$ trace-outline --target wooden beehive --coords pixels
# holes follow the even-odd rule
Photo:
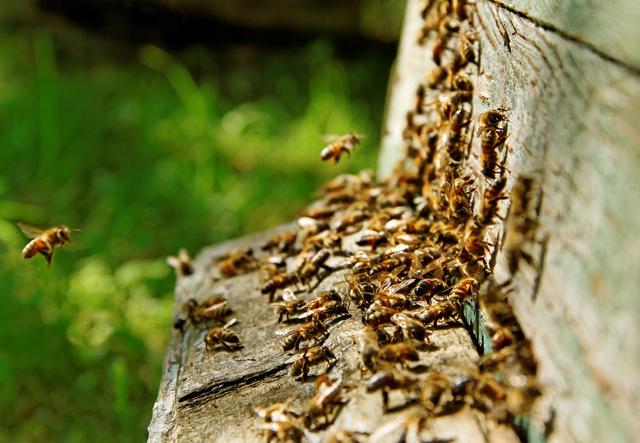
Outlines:
[[[547,437],[549,441],[633,441],[640,431],[634,412],[640,410],[640,385],[634,377],[640,362],[640,340],[637,333],[640,309],[635,297],[640,259],[637,236],[640,181],[636,172],[640,165],[640,58],[632,43],[640,41],[638,6],[622,0],[594,10],[574,3],[538,5],[527,1],[476,1],[473,28],[477,35],[481,68],[474,75],[473,109],[476,116],[490,109],[504,109],[509,118],[508,175],[509,188],[523,175],[535,177],[541,188],[534,261],[513,279],[516,289],[509,299],[538,360],[538,378],[544,392],[538,409],[542,417],[528,439]],[[149,432],[149,441],[249,441],[258,439],[254,409],[293,397],[303,399],[312,396],[313,385],[294,381],[287,373],[291,357],[282,352],[274,331],[280,327],[259,289],[261,283],[256,272],[221,280],[215,258],[234,248],[261,245],[271,234],[267,233],[204,249],[195,262],[195,274],[177,279],[175,315],[189,297],[201,300],[214,293],[226,296],[239,321],[237,331],[246,347],[239,353],[207,353],[201,338],[207,331],[193,328],[172,332],[159,394]],[[392,167],[407,156],[403,139],[407,114],[415,105],[416,89],[433,67],[433,37],[418,45],[417,36],[423,27],[422,2],[409,0],[395,76],[392,80],[379,172],[382,178],[392,175]],[[430,438],[474,441],[518,441],[517,428],[495,422],[490,415],[467,409],[430,420]],[[427,354],[421,364],[442,369],[475,364],[486,340],[479,325],[434,330],[431,339],[437,351]],[[332,428],[306,437],[321,439],[338,426],[369,433],[387,424],[390,430],[407,410],[382,415],[379,396],[355,389]],[[331,371],[354,372],[359,359],[355,335],[360,327],[355,316],[335,325],[327,342],[339,353],[340,363]],[[493,274],[500,280],[511,278],[507,255],[498,251]],[[342,284],[345,273],[338,272],[323,280],[316,292]]]

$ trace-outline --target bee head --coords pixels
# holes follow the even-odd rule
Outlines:
[[[71,241],[70,234],[71,230],[66,226],[62,225],[63,226],[60,226],[56,233],[56,235],[61,242],[69,242]]]

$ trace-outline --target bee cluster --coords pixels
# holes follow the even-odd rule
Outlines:
[[[521,245],[535,241],[539,190],[533,177],[519,177],[512,194],[508,194],[507,145],[509,121],[506,109],[500,108],[473,115],[474,75],[478,75],[481,48],[474,30],[474,3],[464,0],[426,0],[422,12],[424,23],[418,41],[431,44],[434,66],[417,89],[415,106],[407,113],[404,134],[406,155],[388,180],[378,183],[367,173],[339,176],[322,186],[319,199],[298,220],[297,229],[272,236],[256,255],[252,250],[233,251],[218,263],[223,277],[259,269],[263,276],[261,292],[268,297],[278,322],[292,324],[281,332],[283,352],[292,352],[291,375],[303,381],[315,372],[316,393],[301,410],[294,410],[290,401],[255,410],[263,421],[258,427],[270,440],[299,441],[310,433],[331,425],[348,399],[347,391],[359,388],[370,393],[381,391],[384,412],[411,404],[419,405],[403,421],[404,431],[418,432],[430,418],[452,413],[465,407],[476,408],[500,423],[512,423],[516,417],[527,415],[541,391],[536,379],[537,365],[531,347],[514,314],[508,297],[514,290],[510,279],[499,284],[492,275],[499,244],[499,225],[504,222],[509,232],[503,245],[512,277],[517,273],[521,262],[532,264],[533,258]],[[482,356],[476,366],[452,373],[420,366],[421,357],[431,349],[430,336],[437,329],[461,326],[464,321],[464,306],[479,304],[487,316],[487,331],[492,341],[492,351]],[[352,315],[363,324],[358,334],[361,368],[345,382],[321,373],[324,364],[328,373],[339,358],[327,344],[334,325]],[[360,441],[364,434],[337,428],[325,437],[337,441]],[[218,331],[207,335],[207,345],[234,348],[235,341]],[[339,271],[344,275],[344,284],[316,293],[324,278]],[[188,316],[195,323],[212,314],[208,306],[193,307]],[[502,215],[509,200],[512,204],[508,218]],[[405,398],[402,404],[390,406],[399,395]],[[306,291],[311,297],[297,297]]]

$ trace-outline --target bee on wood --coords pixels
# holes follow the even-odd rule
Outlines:
[[[471,277],[463,278],[453,285],[449,294],[449,300],[453,302],[460,303],[468,299],[473,295],[477,285],[477,280]]]
[[[275,249],[279,252],[284,253],[289,253],[293,251],[294,247],[297,237],[297,233],[293,231],[273,235],[262,247],[262,250],[266,251]]]
[[[269,294],[269,303],[273,302],[274,297],[275,293],[278,289],[282,288],[294,282],[296,278],[295,275],[296,274],[283,272],[276,275],[267,281],[261,288],[261,294]]]
[[[516,272],[520,263],[524,262],[533,267],[536,261],[532,253],[525,248],[529,245],[537,241],[538,219],[541,202],[541,190],[535,177],[522,174],[514,185],[511,196],[511,206],[509,210],[505,227],[504,247],[508,261],[509,269],[512,274]]]
[[[440,66],[436,66],[427,73],[425,81],[426,86],[430,89],[442,89],[442,84],[446,79],[448,75],[447,69]],[[421,104],[420,113],[424,113],[424,97]],[[418,109],[416,105],[416,111]]]
[[[365,370],[369,370],[375,373],[376,367],[376,362],[379,350],[377,335],[378,330],[367,326],[362,329],[359,334],[360,355],[361,361]]]
[[[286,322],[290,321],[292,316],[302,313],[305,302],[297,298],[294,293],[290,288],[286,288],[283,292],[282,296],[283,302],[274,304],[275,308],[274,310],[276,315],[278,316],[278,322]]]
[[[394,324],[401,328],[404,337],[408,340],[416,340],[422,342],[427,338],[428,338],[427,331],[422,322],[412,316],[405,313],[398,313],[391,316],[390,321]]]
[[[254,256],[253,249],[249,248],[244,249],[236,249],[228,253],[223,257],[222,257],[218,263],[218,267],[222,275],[226,277],[231,277],[243,273],[252,271],[257,268],[257,262]]]
[[[435,326],[441,321],[458,317],[458,308],[451,302],[446,300],[430,306],[423,308],[413,313],[427,326],[431,324]]]
[[[353,133],[349,133],[339,137],[323,148],[320,154],[321,160],[325,161],[332,160],[336,163],[340,160],[341,154],[346,153],[349,157],[352,152],[361,141],[364,135]]]
[[[323,361],[330,365],[336,358],[330,349],[324,346],[314,346],[301,351],[303,353],[292,362],[290,371],[292,376],[297,378],[297,377],[301,376],[302,380],[306,380],[310,368],[323,362]]]
[[[480,115],[480,130],[482,154],[481,158],[482,168],[484,175],[489,178],[494,179],[497,171],[504,169],[504,165],[499,160],[499,152],[504,145],[507,139],[508,119],[505,113],[505,109],[501,108],[500,109],[490,110]]]
[[[294,442],[296,443],[301,442],[304,436],[304,430],[301,423],[299,424],[292,420],[287,419],[287,420],[262,423],[258,424],[256,428],[267,436],[267,442],[271,442],[274,438],[279,441]]]
[[[236,319],[234,318],[221,327],[214,327],[210,329],[204,339],[207,351],[213,351],[222,348],[230,352],[236,351],[242,348],[243,346],[240,341],[239,337],[234,331],[229,328],[236,323]]]
[[[374,248],[378,245],[383,243],[387,241],[386,233],[380,231],[368,229],[364,229],[358,233],[355,243],[359,246],[366,246]]]
[[[191,258],[187,250],[183,248],[179,250],[178,256],[171,256],[167,257],[166,261],[168,265],[172,267],[175,271],[177,276],[188,276],[193,274],[194,270],[193,263]]]
[[[401,389],[411,389],[417,384],[418,379],[412,376],[397,371],[393,372],[380,371],[373,375],[367,382],[367,392],[374,392],[379,390],[382,392],[383,406],[384,413],[389,411],[389,391]]]
[[[26,236],[31,239],[22,250],[22,259],[28,259],[33,257],[39,253],[44,257],[49,267],[51,266],[51,261],[54,251],[57,246],[62,246],[67,242],[71,242],[71,229],[64,225],[55,226],[43,230],[34,226],[19,222],[16,224]]]
[[[226,317],[232,313],[232,311],[228,304],[228,301],[222,296],[213,296],[198,304],[195,299],[189,299],[182,308],[187,312],[188,319],[194,324],[198,324],[213,320],[216,321],[224,322]]]
[[[450,394],[451,388],[451,383],[449,379],[445,374],[438,372],[432,372],[421,384],[419,392],[420,403],[432,414],[437,414],[445,408],[445,404],[453,399]]]
[[[322,374],[317,379],[315,385],[315,395],[309,400],[305,414],[305,421],[310,429],[317,430],[330,425],[336,417],[338,408],[349,401],[344,395],[344,386],[341,380],[332,380],[326,374]],[[322,417],[322,422],[319,421]]]
[[[426,299],[428,302],[433,296],[442,292],[447,288],[446,284],[443,280],[436,278],[425,278],[418,281],[418,282],[414,287],[411,292],[412,296],[421,299]]]
[[[305,282],[312,278],[313,276],[317,274],[321,267],[325,269],[325,262],[329,259],[331,255],[331,251],[328,249],[321,249],[311,256],[310,260],[305,260],[299,272],[297,272],[298,278],[301,282]]]
[[[288,351],[294,349],[298,349],[301,343],[307,341],[313,341],[316,345],[323,342],[327,338],[328,334],[326,327],[322,321],[313,316],[311,322],[309,322],[283,330],[276,331],[276,335],[285,337],[282,343],[283,350]]]
[[[384,361],[392,363],[399,363],[404,366],[408,362],[414,362],[419,360],[419,356],[418,353],[414,347],[406,343],[391,343],[381,347],[377,353],[377,357]]]
[[[372,326],[376,326],[384,323],[388,323],[394,314],[398,313],[397,309],[385,306],[381,302],[377,301],[372,303],[366,311],[363,320],[364,323]]]

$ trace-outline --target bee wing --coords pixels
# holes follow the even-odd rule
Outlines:
[[[212,311],[217,309],[223,306],[228,304],[229,303],[225,300],[220,302],[219,302],[205,308],[202,312],[204,313]]]
[[[231,326],[237,322],[237,320],[238,319],[234,318],[230,320],[223,326],[223,328],[227,328]]]
[[[296,302],[299,300],[298,299],[295,294],[291,288],[287,288],[283,291],[282,296],[283,300],[287,302]]]
[[[411,285],[415,280],[414,278],[409,278],[399,283],[389,286],[388,292],[386,292],[390,295],[394,294],[398,292]]]
[[[170,256],[166,258],[166,263],[170,266],[174,268],[176,268],[180,266],[180,262],[179,259],[174,256]]]
[[[284,329],[282,329],[275,331],[275,335],[281,337],[290,335],[296,332],[297,328],[297,327],[293,326],[295,327],[291,327]]]
[[[35,226],[20,222],[15,223],[23,233],[23,234],[29,238],[35,238],[42,234],[44,231],[41,229]]]
[[[319,312],[326,310],[325,306],[311,310],[309,310],[298,316],[299,319],[303,319],[311,316]]]
[[[331,144],[337,141],[343,137],[335,134],[324,134],[322,137],[323,142]]]

